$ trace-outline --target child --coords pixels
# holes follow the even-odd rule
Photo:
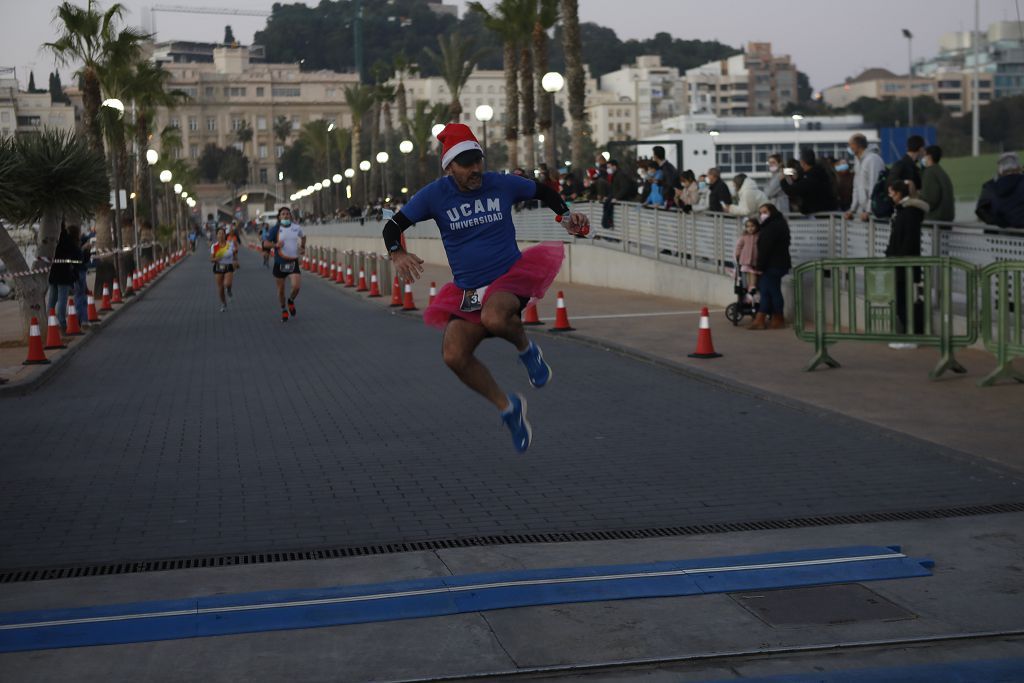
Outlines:
[[[735,248],[735,264],[745,276],[746,287],[752,297],[756,292],[756,286],[759,273],[755,268],[758,259],[757,252],[757,233],[760,225],[754,218],[748,218],[745,223],[743,234],[738,238]]]

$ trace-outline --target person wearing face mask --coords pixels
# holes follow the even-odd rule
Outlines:
[[[306,237],[300,226],[292,221],[292,214],[289,207],[281,207],[278,211],[276,224],[270,231],[264,245],[276,249],[273,272],[276,282],[282,322],[286,322],[296,315],[295,301],[301,287],[301,271],[299,267],[299,259],[305,250]],[[291,293],[286,302],[285,295],[285,280],[291,281]]]
[[[854,158],[853,183],[851,202],[848,210],[845,214],[847,221],[857,217],[862,221],[869,220],[871,209],[871,194],[878,181],[880,175],[885,169],[885,164],[879,153],[876,145],[870,145],[865,135],[857,133],[849,138],[849,150]]]
[[[720,172],[717,166],[709,169],[707,173],[708,185],[707,189],[708,193],[708,210],[715,212],[724,212],[726,206],[732,203],[732,196],[727,184],[721,178]]]
[[[772,154],[768,160],[768,169],[771,175],[765,189],[765,194],[769,202],[775,205],[783,215],[790,213],[790,203],[789,198],[782,189],[783,173],[783,160],[781,155],[777,154]]]
[[[794,202],[799,204],[799,211],[805,215],[830,212],[836,210],[837,199],[828,173],[818,162],[815,152],[809,148],[804,148],[800,154],[800,165],[803,175],[797,179],[793,176],[786,176],[782,186],[783,190]]]
[[[663,171],[653,162],[649,162],[646,168],[646,176],[645,180],[646,192],[643,203],[644,206],[652,208],[663,208],[666,200],[662,194],[663,188]]]
[[[832,165],[835,176],[839,206],[840,210],[846,210],[852,205],[853,175],[851,166],[846,159],[840,159],[838,160],[833,160]]]
[[[758,218],[760,225],[757,241],[757,269],[761,274],[758,280],[761,297],[759,310],[748,330],[780,329],[785,327],[784,314],[784,301],[782,291],[782,279],[789,271],[792,265],[789,249],[790,245],[790,232],[787,220],[774,205],[767,203],[758,207]]]
[[[755,181],[744,174],[740,173],[734,176],[733,182],[735,189],[734,197],[737,203],[727,205],[724,207],[727,213],[735,216],[752,217],[757,214],[759,206],[769,201],[765,193],[760,190]]]
[[[925,148],[924,163],[925,167],[922,173],[922,187],[919,197],[931,207],[925,217],[925,221],[940,221],[949,222],[955,220],[955,200],[954,191],[951,179],[939,163],[943,155],[942,150],[939,146],[933,145]]]
[[[681,183],[682,187],[676,191],[676,203],[687,213],[692,212],[698,205],[700,201],[700,194],[699,185],[695,176],[692,170],[684,170],[680,175]]]

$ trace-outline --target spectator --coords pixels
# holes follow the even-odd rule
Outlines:
[[[919,198],[926,202],[930,208],[925,217],[925,221],[953,221],[955,217],[955,198],[951,179],[946,172],[939,164],[943,154],[942,150],[939,146],[933,145],[925,149],[924,163],[925,167],[922,173],[922,186]]]
[[[790,213],[790,203],[789,198],[782,189],[783,173],[783,160],[781,155],[777,154],[771,154],[768,159],[768,168],[771,175],[765,190],[768,201],[776,206],[782,214],[786,214]]]
[[[885,257],[904,257],[921,256],[921,226],[929,207],[927,203],[911,196],[910,183],[902,180],[891,180],[888,186],[888,193],[894,207],[889,241],[885,251]],[[907,327],[906,282],[906,268],[896,267],[895,290],[897,313],[901,333],[906,333]],[[914,334],[923,334],[923,303],[914,302]],[[913,267],[913,280],[915,284],[921,282],[921,268]],[[894,343],[889,346],[895,349],[916,348],[915,344]]]
[[[49,287],[47,305],[47,310],[55,308],[57,316],[61,329],[66,329],[67,305],[71,289],[78,281],[78,270],[82,260],[82,251],[80,245],[81,232],[79,226],[71,225],[61,229],[48,277]]]
[[[757,215],[759,206],[770,202],[767,197],[759,188],[754,180],[742,173],[734,175],[735,196],[737,203],[724,206],[726,212],[736,216],[752,217]]]
[[[869,145],[866,136],[859,134],[854,134],[849,141],[849,147],[855,158],[852,197],[851,204],[845,215],[847,220],[851,220],[856,216],[862,221],[869,220],[871,209],[871,194],[885,166],[876,145]]]
[[[784,314],[784,302],[781,283],[783,278],[792,266],[789,249],[790,243],[790,232],[787,220],[774,205],[767,203],[759,207],[759,221],[760,225],[757,242],[757,265],[755,269],[761,273],[758,279],[761,296],[759,310],[749,328],[754,330],[779,329],[785,327]]]
[[[836,200],[832,185],[825,169],[817,163],[816,155],[812,149],[806,148],[800,151],[800,166],[802,173],[798,180],[795,175],[787,175],[782,185],[783,191],[794,201],[799,204],[799,211],[805,215],[830,212],[836,210]]]
[[[759,230],[758,219],[748,218],[745,222],[744,231],[738,239],[734,250],[735,266],[741,273],[745,274],[745,287],[752,296],[756,292],[758,275],[757,264],[758,259],[757,250],[757,234]]]
[[[662,194],[663,188],[663,172],[654,161],[649,161],[645,163],[645,196],[643,201],[643,205],[653,208],[663,208],[666,200]]]
[[[679,186],[679,172],[672,163],[667,161],[665,150],[663,146],[658,145],[653,148],[652,152],[654,161],[660,174],[659,183],[661,187],[661,195],[664,199],[667,205],[671,206],[674,202],[675,195],[675,191]]]
[[[902,180],[907,182],[912,196],[916,195],[922,186],[919,162],[924,154],[925,141],[920,135],[911,135],[907,140],[907,153],[893,164],[889,171],[888,178],[890,182],[894,180]]]
[[[714,167],[709,169],[707,173],[708,185],[708,210],[715,212],[724,212],[726,206],[732,203],[732,196],[727,185],[721,178],[719,169]]]
[[[690,213],[700,203],[699,184],[692,170],[685,170],[680,175],[682,188],[676,190],[676,200],[677,206],[681,207],[685,213]]]
[[[81,262],[76,270],[76,281],[74,287],[75,307],[82,327],[87,326],[87,300],[88,290],[87,276],[92,250],[91,244],[95,233],[84,232],[80,237],[79,242],[81,253]],[[149,225],[145,221],[142,225]]]
[[[838,206],[842,210],[848,210],[852,203],[853,179],[853,173],[849,162],[845,159],[834,160],[832,166],[836,177]]]
[[[1004,153],[997,161],[997,177],[983,185],[975,213],[983,222],[1001,227],[1024,228],[1024,176],[1021,172],[1021,164],[1017,153]]]
[[[576,202],[579,198],[580,192],[575,180],[575,176],[571,174],[566,174],[564,177],[564,182],[562,186],[561,193],[562,199],[568,203]]]

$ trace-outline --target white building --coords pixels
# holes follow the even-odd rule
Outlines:
[[[773,55],[770,42],[749,42],[744,53],[689,69],[685,73],[685,110],[693,113],[708,112],[723,116],[765,116],[782,111],[789,105],[798,101],[797,70],[789,55]]]
[[[30,93],[20,91],[18,82],[14,76],[13,69],[0,71],[0,138],[38,133],[47,128],[74,131],[76,126],[74,107],[69,104],[52,102],[50,92]]]
[[[631,137],[640,139],[654,130],[658,121],[668,117],[676,116],[685,112],[685,87],[677,68],[662,66],[660,55],[644,55],[637,58],[636,64],[623,67],[600,77],[600,90],[612,94],[614,98],[613,103],[623,104],[628,101],[635,103],[635,117],[630,124],[634,131]],[[621,123],[625,123],[625,115],[618,106],[618,116],[624,117]]]

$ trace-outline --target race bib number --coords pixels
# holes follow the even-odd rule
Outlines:
[[[459,309],[464,312],[475,312],[481,310],[486,287],[472,290],[464,290],[462,303]]]
[[[226,273],[230,271],[230,265],[225,264],[221,264],[217,263],[219,264],[215,264],[215,272],[221,274]]]
[[[296,261],[288,261],[283,263],[279,267],[279,271],[283,273],[290,273],[294,272]]]

